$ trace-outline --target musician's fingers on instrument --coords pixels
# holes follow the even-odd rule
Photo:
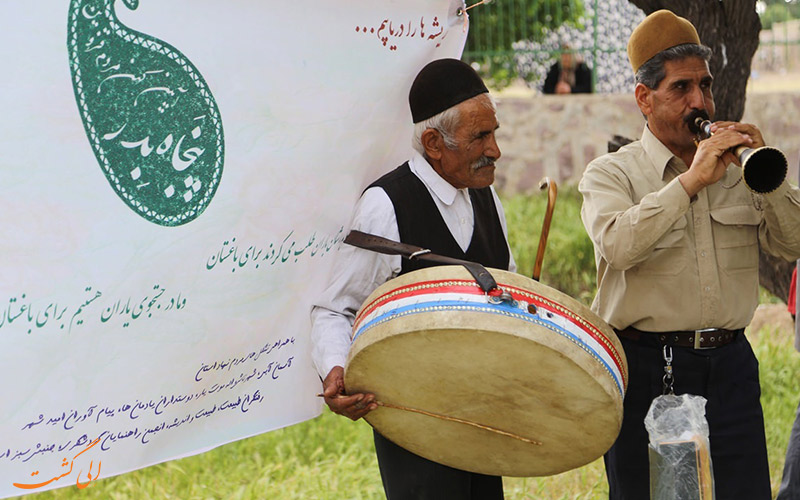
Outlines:
[[[715,133],[719,130],[727,128],[735,124],[735,122],[727,121],[717,121],[710,124],[709,131],[713,134]]]
[[[720,156],[729,149],[740,145],[751,146],[753,142],[752,138],[749,134],[743,133],[734,128],[725,128],[719,130],[710,138],[700,143],[702,146],[704,142],[709,147],[713,147],[717,154],[717,156]]]
[[[716,135],[711,138],[700,142],[698,149],[693,162],[690,168],[691,175],[697,179],[703,186],[707,186],[716,182],[724,175],[726,167],[732,159],[728,157],[728,151],[731,146],[726,145],[719,140],[712,141]],[[734,163],[739,163],[734,157]]]
[[[742,144],[755,148],[761,147],[765,145],[760,130],[754,124],[726,121],[712,123],[711,132],[715,134],[719,131],[727,129],[735,130],[736,131],[747,136],[750,140]]]
[[[363,394],[348,395],[338,394],[332,397],[325,397],[325,401],[333,412],[349,416],[358,403],[363,399]]]
[[[363,413],[366,413],[371,410],[377,408],[377,404],[375,402],[375,396],[372,394],[367,394],[353,406],[359,410],[367,410]]]
[[[377,407],[372,394],[355,394],[349,396],[341,395],[331,398],[326,398],[326,401],[333,412],[347,417],[353,420],[358,420]]]
[[[715,162],[731,147],[725,137],[718,133],[711,137],[700,142],[694,160],[693,165],[701,165],[706,164],[710,166],[711,161]]]
[[[760,130],[755,125],[751,124],[736,124],[740,126],[737,130],[748,135],[752,140],[751,148],[752,147],[756,148],[766,146]]]

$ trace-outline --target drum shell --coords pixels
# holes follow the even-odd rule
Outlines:
[[[414,453],[452,467],[492,475],[523,476],[550,475],[584,465],[599,457],[610,447],[619,431],[627,369],[624,353],[612,329],[586,307],[564,294],[521,275],[493,269],[489,270],[501,287],[509,290],[522,304],[489,313],[469,302],[454,304],[446,293],[421,294],[419,302],[429,304],[410,313],[397,312],[366,328],[365,317],[376,301],[384,300],[401,291],[451,285],[477,287],[468,272],[459,266],[441,266],[408,273],[386,283],[372,293],[358,314],[345,374],[347,393],[372,392],[380,402],[433,414],[437,416],[383,406],[369,413],[365,419],[387,438]],[[575,331],[578,324],[597,340],[595,348],[587,347],[567,330]],[[526,302],[536,305],[535,316],[526,311]],[[487,299],[473,290],[478,305]],[[563,332],[553,325],[571,322]],[[541,442],[532,444],[524,439]]]

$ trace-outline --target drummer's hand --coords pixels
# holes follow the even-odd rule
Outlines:
[[[344,369],[340,366],[335,366],[323,380],[323,394],[326,403],[333,412],[347,417],[353,420],[357,420],[367,414],[368,412],[377,408],[374,395],[369,393],[367,394],[357,393],[359,394],[346,395],[344,383]]]

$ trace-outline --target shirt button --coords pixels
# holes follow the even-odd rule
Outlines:
[[[460,221],[461,224],[465,224],[466,223],[466,219],[465,218],[461,218]]]
[[[704,251],[702,251],[701,254],[702,257],[705,257],[706,256],[706,252]]]
[[[708,286],[707,286],[703,289],[707,292],[711,290],[712,289]]]

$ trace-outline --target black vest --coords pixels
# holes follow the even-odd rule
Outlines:
[[[468,190],[474,213],[474,229],[472,238],[466,253],[462,250],[450,232],[426,186],[411,170],[407,162],[383,176],[368,187],[380,187],[386,192],[394,206],[401,242],[430,249],[433,253],[479,263],[485,266],[507,270],[509,263],[509,251],[490,187]],[[401,274],[427,267],[439,265],[430,261],[402,259]]]

